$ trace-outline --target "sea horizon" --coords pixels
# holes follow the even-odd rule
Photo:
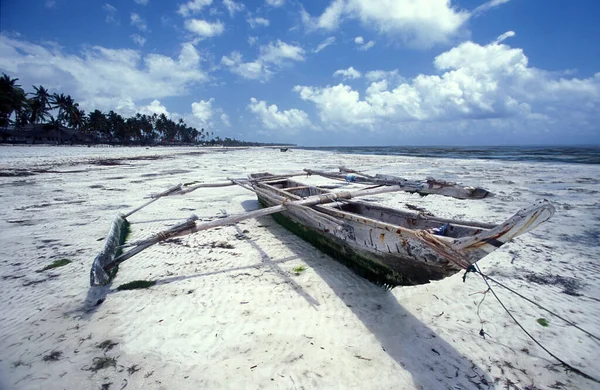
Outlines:
[[[585,164],[600,164],[600,145],[523,145],[521,146],[326,146],[296,147],[300,149],[328,151],[338,153],[373,155],[392,155],[432,158],[479,159],[538,162],[551,162]]]

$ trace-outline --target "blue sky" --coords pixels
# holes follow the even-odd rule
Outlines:
[[[224,137],[271,142],[288,142],[304,145],[447,145],[600,144],[600,23],[600,2],[592,0],[565,1],[495,0],[332,0],[323,1],[266,0],[247,1],[219,0],[164,1],[154,0],[85,1],[63,0],[3,0],[0,4],[0,71],[19,78],[27,92],[40,83],[54,92],[68,93],[85,109],[114,110],[124,115],[163,113]]]

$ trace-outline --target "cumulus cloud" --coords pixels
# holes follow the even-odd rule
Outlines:
[[[232,72],[246,79],[267,80],[274,73],[290,63],[304,60],[304,51],[301,47],[283,42],[279,40],[259,47],[259,57],[253,61],[248,62],[244,62],[243,57],[240,52],[233,52],[228,56],[223,56],[220,63],[225,66]]]
[[[170,114],[166,107],[158,100],[153,100],[149,105],[143,106],[138,107],[138,109],[134,111],[139,113],[151,116],[155,114],[159,115],[164,114],[169,118]]]
[[[472,13],[465,10],[460,10],[449,0],[433,0],[425,1],[403,0],[333,0],[320,16],[312,16],[302,9],[301,14],[303,22],[308,30],[322,29],[331,31],[336,29],[346,20],[358,20],[363,26],[402,42],[407,45],[422,48],[427,48],[437,44],[444,44],[449,42],[460,34],[469,18],[476,13],[481,13],[507,2],[509,0],[492,0],[477,8]],[[367,50],[375,44],[369,42],[362,50]]]
[[[182,117],[188,125],[195,127],[199,130],[204,129],[208,131],[217,131],[222,128],[230,126],[228,115],[220,108],[215,105],[215,98],[210,98],[206,100],[200,100],[191,104],[191,113],[184,114]]]
[[[344,79],[357,79],[361,77],[361,73],[352,67],[352,66],[347,69],[344,69],[336,70],[333,74],[334,77],[341,77]]]
[[[127,107],[129,103],[144,99],[160,99],[165,97],[185,95],[191,86],[208,80],[208,76],[200,67],[200,56],[192,44],[182,44],[178,57],[174,58],[158,54],[143,54],[137,50],[125,49],[110,49],[99,46],[88,47],[77,54],[65,53],[58,45],[48,44],[38,45],[19,39],[13,39],[0,34],[0,70],[20,78],[24,86],[42,84],[48,88],[72,95],[84,109],[96,109],[109,110],[119,106]]]
[[[227,9],[231,18],[232,17],[236,14],[234,13],[240,12],[245,8],[244,4],[240,3],[236,3],[235,1],[231,0],[223,0],[223,3]]]
[[[212,0],[192,0],[188,2],[180,5],[178,9],[178,13],[183,16],[186,17],[192,14],[194,14],[202,11],[202,9],[212,4]]]
[[[212,23],[204,20],[194,19],[189,19],[184,22],[184,27],[189,31],[197,35],[201,39],[209,38],[220,35],[224,32],[224,25],[219,21]]]
[[[272,42],[267,45],[260,46],[260,58],[263,62],[276,64],[280,65],[287,60],[298,61],[304,61],[304,50],[299,46],[288,44],[279,40],[274,43]]]
[[[346,5],[346,0],[334,0],[326,9],[320,17],[312,17],[302,8],[301,14],[302,20],[307,28],[310,30],[317,29],[333,30],[339,27],[342,16],[345,12]]]
[[[331,36],[327,38],[322,42],[318,45],[316,49],[314,49],[314,52],[317,53],[321,51],[327,47],[335,43],[336,39],[335,37]]]
[[[206,101],[202,100],[192,103],[191,108],[192,106],[192,112],[193,116],[197,118],[201,123],[208,124],[213,116],[213,110],[212,103],[214,102],[214,98],[210,98],[210,99]]]
[[[136,13],[132,13],[130,17],[130,21],[131,25],[136,27],[137,28],[141,31],[148,31],[148,29],[146,21],[140,16]]]
[[[380,71],[367,72],[367,77],[372,81],[363,93],[343,83],[327,87],[299,86],[293,87],[302,100],[314,103],[323,125],[341,129],[360,126],[372,129],[397,126],[403,123],[451,122],[481,120],[486,120],[497,125],[499,119],[506,120],[515,119],[515,123],[530,123],[534,121],[544,126],[559,128],[567,122],[573,126],[590,127],[597,122],[600,105],[600,73],[585,79],[567,78],[529,66],[527,58],[521,49],[508,46],[499,39],[487,45],[481,45],[467,41],[437,56],[434,61],[434,66],[439,73],[431,75],[421,74],[408,81],[390,78],[391,74]]]
[[[267,105],[266,101],[259,101],[255,98],[251,98],[248,107],[249,110],[254,113],[264,127],[269,130],[278,130],[281,132],[292,134],[297,132],[302,128],[312,126],[307,114],[303,111],[298,109],[292,109],[280,111],[276,105]]]
[[[270,21],[268,19],[261,17],[255,17],[251,18],[248,18],[247,21],[251,27],[252,28],[260,27],[261,26],[266,27],[270,25]]]
[[[241,53],[233,51],[229,56],[223,56],[221,60],[221,64],[228,68],[231,72],[240,76],[246,79],[268,79],[272,73],[272,72],[264,63],[259,60],[244,62],[243,57]]]

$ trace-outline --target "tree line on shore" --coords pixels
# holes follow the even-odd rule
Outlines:
[[[57,93],[52,94],[42,86],[33,86],[34,92],[28,93],[17,83],[19,79],[10,77],[4,73],[0,79],[0,128],[12,128],[18,130],[32,124],[57,129],[64,127],[72,129],[83,135],[88,142],[122,144],[200,144],[234,146],[254,146],[267,145],[263,143],[241,141],[229,138],[222,139],[214,133],[203,128],[199,130],[186,124],[184,120],[173,121],[163,113],[148,115],[138,113],[132,117],[126,118],[111,110],[105,113],[97,109],[87,114],[71,96]]]

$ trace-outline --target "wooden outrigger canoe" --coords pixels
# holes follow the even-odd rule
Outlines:
[[[423,195],[436,194],[462,199],[479,199],[493,195],[483,188],[464,187],[455,183],[432,179],[413,181],[393,176],[372,176],[341,168],[342,173],[331,173],[313,170],[277,176],[267,173],[253,174],[247,179],[230,179],[226,182],[178,185],[154,196],[150,200],[126,214],[118,214],[114,220],[102,251],[96,256],[90,271],[90,286],[109,284],[118,265],[154,244],[168,239],[198,232],[220,226],[232,225],[246,219],[270,215],[287,228],[334,257],[343,261],[358,273],[379,284],[389,286],[419,284],[446,277],[467,268],[514,237],[529,231],[552,216],[555,209],[546,199],[518,212],[501,225],[445,219],[383,207],[356,198],[398,191],[404,191]],[[165,196],[186,194],[201,188],[239,185],[256,193],[260,202],[265,208],[208,222],[200,222],[195,215],[181,223],[141,241],[123,245],[129,226],[127,217]],[[304,185],[290,178],[307,174],[374,185],[375,187],[335,192],[319,187]],[[132,248],[123,253],[125,247]]]
[[[500,225],[438,218],[380,206],[360,200],[342,200],[331,203],[315,205],[311,207],[299,206],[288,207],[280,213],[273,214],[273,218],[286,228],[335,258],[339,259],[362,275],[379,284],[388,286],[420,284],[447,277],[467,268],[513,238],[529,231],[550,218],[555,212],[554,207],[546,200],[539,201],[531,206],[520,211]],[[327,194],[328,190],[302,184],[288,178],[269,178],[268,174],[251,175],[253,188],[263,206],[268,207],[295,202],[307,197]]]

